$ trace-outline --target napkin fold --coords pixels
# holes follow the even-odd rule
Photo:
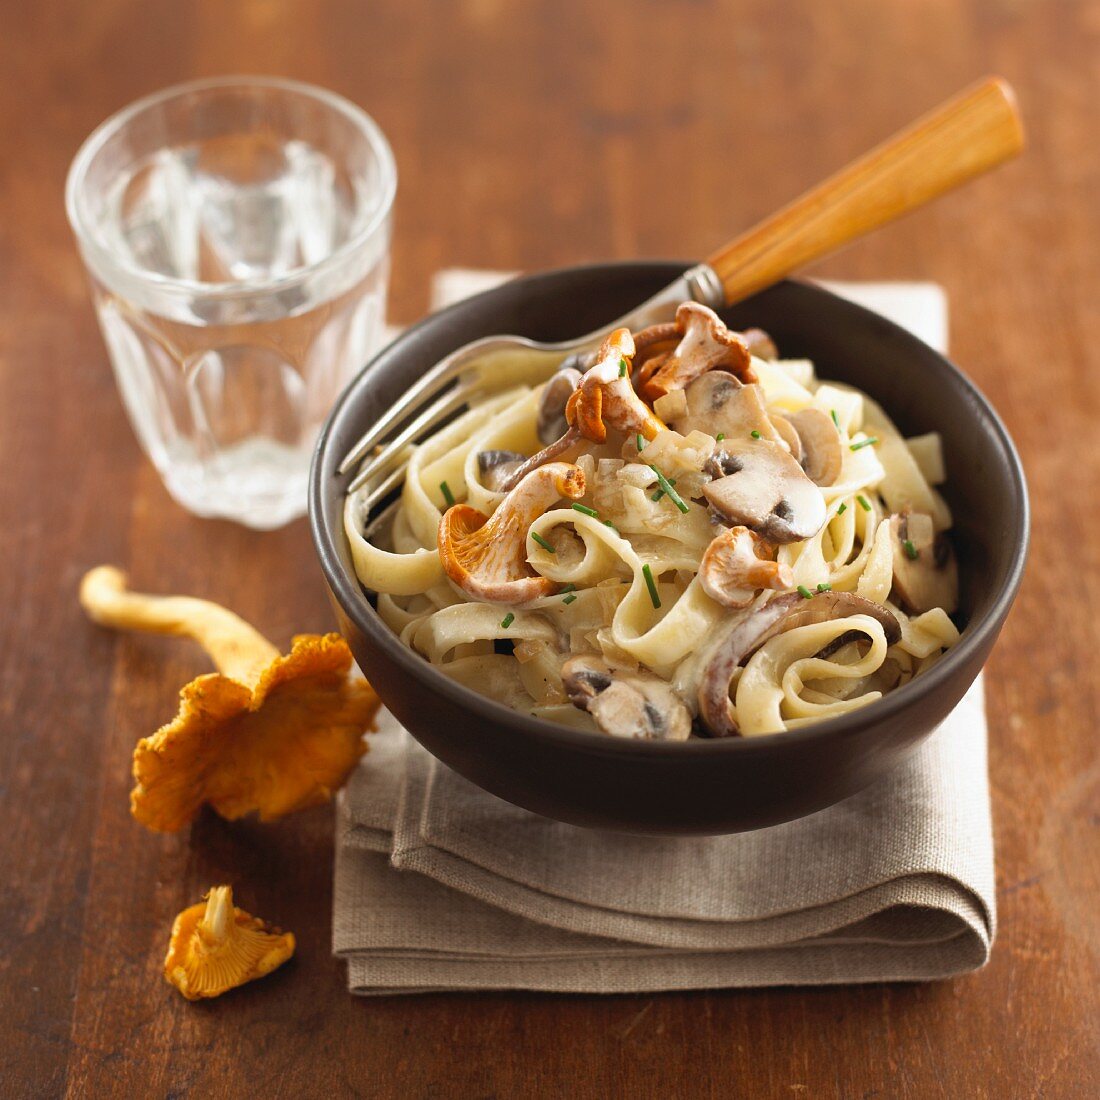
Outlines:
[[[334,909],[334,952],[348,961],[349,990],[360,995],[468,989],[518,989],[598,993],[943,978],[980,967],[987,960],[995,929],[993,858],[981,678],[951,716],[905,763],[870,789],[810,817],[759,831],[713,838],[649,838],[587,830],[542,818],[484,792],[437,762],[386,714],[368,755],[338,799]],[[946,306],[941,289],[931,284],[830,284],[830,288],[898,320],[934,346],[945,346]],[[485,288],[503,275],[453,270],[438,275],[432,292],[436,306]]]

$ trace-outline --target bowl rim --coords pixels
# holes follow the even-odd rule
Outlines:
[[[314,546],[331,592],[353,623],[383,649],[388,657],[428,688],[489,722],[508,724],[516,733],[542,743],[551,742],[601,756],[716,757],[732,753],[752,753],[845,737],[897,717],[914,704],[942,689],[998,632],[1021,584],[1030,540],[1030,510],[1025,472],[1015,446],[1000,416],[977,386],[948,358],[894,322],[815,283],[799,280],[783,280],[823,296],[864,322],[887,327],[907,341],[913,341],[938,358],[985,417],[1008,466],[1018,526],[1004,586],[981,617],[967,624],[960,642],[925,673],[866,707],[790,730],[752,737],[694,738],[678,742],[621,739],[569,727],[517,711],[452,680],[399,640],[369,603],[356,576],[344,568],[335,542],[324,521],[326,459],[335,427],[360,392],[374,363],[383,355],[393,355],[407,339],[480,301],[524,287],[538,290],[540,285],[577,275],[624,268],[668,266],[684,269],[692,265],[679,261],[645,260],[579,264],[526,274],[422,317],[377,352],[342,392],[330,412],[315,446],[309,477],[309,520]]]

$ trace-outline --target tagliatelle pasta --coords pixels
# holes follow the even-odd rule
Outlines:
[[[533,716],[619,736],[679,739],[689,736],[753,736],[791,729],[869,705],[918,674],[956,642],[957,573],[949,539],[951,512],[932,482],[944,476],[943,448],[934,432],[907,442],[880,406],[850,387],[818,380],[809,361],[762,360],[750,351],[771,343],[732,332],[706,307],[686,302],[671,323],[640,331],[616,330],[596,353],[564,365],[548,382],[538,359],[509,361],[507,389],[472,399],[468,410],[411,450],[404,487],[382,520],[364,514],[358,492],[346,501],[345,526],[357,576],[377,597],[379,614],[404,643],[458,682]]]

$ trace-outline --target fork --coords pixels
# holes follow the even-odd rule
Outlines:
[[[547,377],[568,358],[595,348],[614,327],[636,328],[671,320],[678,304],[690,299],[718,310],[769,286],[797,270],[1017,155],[1024,146],[1023,130],[1012,89],[1002,78],[990,77],[953,97],[721,248],[625,316],[579,338],[555,343],[538,342],[516,335],[488,336],[458,348],[425,374],[355,443],[338,468],[341,475],[366,458],[347,490],[349,495],[374,482],[358,500],[362,516],[403,482],[405,467],[417,442],[483,391],[499,388],[516,377],[507,362],[519,355],[528,374]]]

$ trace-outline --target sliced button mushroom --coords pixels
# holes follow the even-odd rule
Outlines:
[[[700,583],[706,593],[717,602],[727,607],[743,607],[751,603],[757,591],[765,588],[779,590],[793,588],[793,577],[790,567],[775,561],[775,547],[754,532],[741,525],[724,531],[713,539],[702,557],[699,572]]]
[[[790,421],[781,416],[771,413],[769,418],[777,433],[787,447],[795,461],[803,465],[803,457],[802,444],[798,433]]]
[[[567,463],[550,463],[528,474],[504,499],[491,517],[466,504],[455,504],[442,515],[439,526],[439,552],[444,571],[458,587],[477,600],[519,605],[538,597],[552,594],[559,589],[558,583],[536,574],[527,562],[530,524],[561,498],[578,501],[585,493],[585,476],[578,466]]]
[[[563,686],[571,702],[577,707],[590,713],[601,731],[615,737],[656,740],[686,740],[690,734],[692,722],[690,711],[680,696],[668,683],[649,673],[616,668],[600,657],[581,655],[568,659],[561,668]]]
[[[703,469],[715,479],[703,486],[703,495],[720,517],[728,523],[745,525],[773,543],[787,543],[813,537],[825,522],[826,506],[820,491],[810,480],[796,461],[778,444],[761,440],[729,446],[715,451]]]
[[[644,365],[639,375],[639,393],[651,403],[673,390],[684,388],[695,379],[713,369],[728,372],[744,382],[756,382],[748,346],[741,334],[729,330],[713,310],[696,302],[684,302],[677,308],[674,328],[680,337],[678,344],[669,352],[652,357]],[[640,331],[637,339],[645,346],[668,339],[669,329],[666,324]]]
[[[779,444],[783,440],[773,426],[767,412],[760,387],[754,384],[744,385],[731,375],[721,371],[713,371],[703,375],[691,383],[685,391],[686,413],[670,421],[670,426],[684,435],[696,429],[716,438],[720,434],[731,440],[749,439],[754,431],[763,439]]]
[[[714,737],[736,736],[740,733],[729,696],[730,683],[736,669],[771,638],[792,629],[858,614],[867,615],[877,620],[883,628],[887,645],[893,645],[901,639],[900,625],[894,615],[880,605],[851,593],[830,591],[817,594],[808,600],[798,593],[776,597],[755,612],[745,613],[734,621],[726,634],[718,643],[703,671],[698,691],[699,715],[706,730]]]
[[[509,479],[525,462],[527,457],[519,452],[503,450],[480,451],[477,456],[478,468],[482,483],[487,488],[494,491],[501,491],[503,486]]]
[[[779,359],[778,348],[769,334],[760,328],[750,328],[741,333],[751,355],[762,360],[773,362]]]
[[[828,486],[835,482],[841,471],[843,455],[839,432],[831,417],[820,409],[809,407],[789,416],[790,424],[797,433],[800,443],[800,462],[808,477],[818,486]]]
[[[542,443],[548,445],[559,439],[568,429],[565,413],[566,404],[574,391],[580,383],[582,376],[580,371],[571,367],[565,367],[557,371],[544,386],[540,395],[537,411],[537,434]]]
[[[950,614],[958,609],[958,573],[957,564],[949,538],[945,531],[936,536],[931,516],[915,512],[891,515],[889,521],[893,544],[893,589],[903,607],[909,612],[920,613],[939,607]]]

